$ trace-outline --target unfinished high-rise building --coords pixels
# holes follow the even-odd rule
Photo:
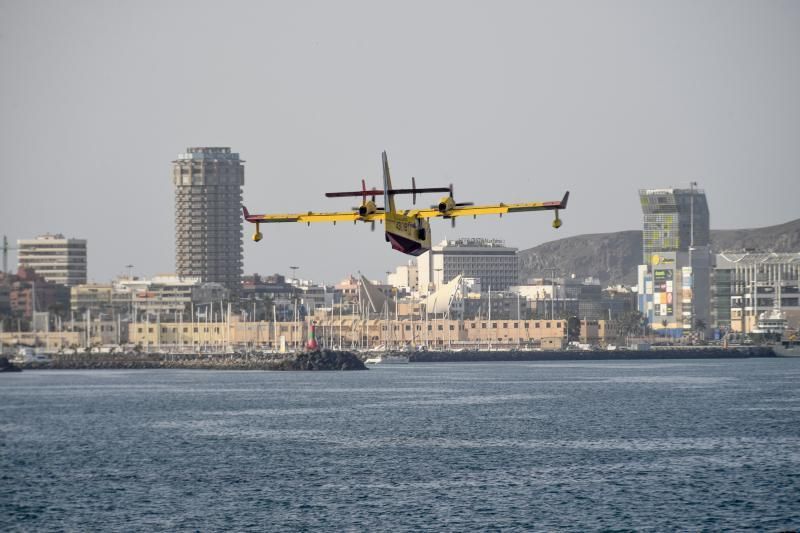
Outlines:
[[[242,219],[241,208],[244,179],[244,167],[238,153],[232,153],[229,147],[190,147],[173,162],[173,180],[175,187],[175,223],[176,273],[180,276],[198,277],[204,282],[217,282],[228,288],[233,296],[239,292],[243,268]]]

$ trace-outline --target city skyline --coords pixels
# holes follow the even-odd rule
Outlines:
[[[0,159],[0,231],[13,242],[51,231],[89,241],[89,278],[101,282],[128,271],[145,276],[174,272],[173,210],[169,163],[187,146],[232,146],[248,164],[244,203],[254,212],[349,208],[350,204],[324,199],[323,192],[380,180],[380,150],[388,150],[396,183],[408,183],[413,174],[421,187],[454,184],[459,201],[515,201],[552,199],[568,188],[573,194],[560,231],[551,230],[549,217],[540,214],[433,225],[434,241],[468,236],[500,238],[521,249],[572,235],[638,228],[640,219],[637,188],[686,187],[694,180],[707,192],[715,229],[770,226],[798,217],[793,200],[800,195],[800,163],[795,148],[800,140],[800,67],[794,59],[800,40],[796,31],[800,10],[796,4],[733,2],[724,10],[684,3],[638,9],[550,4],[508,5],[500,9],[446,3],[421,9],[349,4],[316,7],[313,17],[301,7],[236,3],[237,27],[216,25],[217,11],[212,3],[123,5],[111,10],[97,3],[3,3],[0,7],[2,88],[0,138],[6,157]],[[289,272],[289,265],[300,265],[300,276],[332,283],[358,269],[374,279],[405,260],[384,247],[380,232],[345,225],[307,228],[298,225],[268,229],[260,246],[244,240],[244,273]],[[185,39],[172,29],[174,19],[217,32],[214,40]],[[379,22],[389,16],[395,22],[388,28]]]

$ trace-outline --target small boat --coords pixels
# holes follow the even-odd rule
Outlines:
[[[43,350],[39,348],[21,347],[13,358],[9,359],[12,364],[23,365],[34,363],[48,363],[52,360],[45,354]]]
[[[773,350],[777,356],[782,357],[800,357],[800,342],[788,342],[784,341],[784,342],[772,346]]]
[[[408,356],[397,354],[383,354],[371,357],[365,360],[365,364],[407,364],[410,362]]]

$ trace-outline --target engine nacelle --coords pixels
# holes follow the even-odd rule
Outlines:
[[[456,205],[452,197],[446,196],[440,199],[438,203],[437,208],[440,213],[446,213],[456,207]]]
[[[362,204],[358,209],[359,216],[363,217],[369,215],[373,214],[377,211],[377,207],[374,202],[370,200]]]

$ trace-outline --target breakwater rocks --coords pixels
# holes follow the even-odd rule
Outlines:
[[[775,357],[776,355],[771,347],[716,348],[661,348],[649,350],[618,350],[612,351],[598,350],[576,351],[479,351],[475,350],[454,352],[442,351],[429,351],[412,353],[409,358],[411,362],[489,362],[512,361],[575,361],[608,360],[663,359],[683,359]]]
[[[280,361],[279,367],[274,370],[368,370],[365,365],[354,353],[345,351],[321,350],[299,353],[290,358]]]
[[[89,355],[57,357],[47,363],[33,363],[25,367],[33,369],[155,369],[159,368],[174,369],[238,370],[367,370],[364,364],[353,352],[326,350],[318,350],[313,352],[305,352],[293,354],[228,354],[222,355],[176,354],[147,354]]]

